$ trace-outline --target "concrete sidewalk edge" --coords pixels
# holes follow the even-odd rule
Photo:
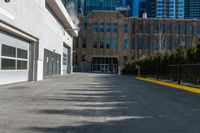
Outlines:
[[[190,92],[198,94],[200,94],[200,89],[198,88],[191,87],[187,86],[180,85],[172,83],[161,81],[156,80],[147,78],[137,77],[136,78],[137,80],[141,80],[154,83],[166,86],[178,89]]]

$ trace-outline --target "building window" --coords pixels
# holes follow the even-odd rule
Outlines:
[[[200,36],[200,24],[198,24],[197,27],[197,34],[199,34]]]
[[[94,38],[93,43],[93,48],[97,48],[98,43],[98,39],[96,38]]]
[[[148,39],[144,39],[144,47],[145,49],[149,49],[149,43]]]
[[[117,47],[117,39],[115,37],[112,42],[113,44],[113,49],[116,49]]]
[[[165,33],[166,32],[165,25],[166,24],[161,24],[160,27],[160,31],[161,33]]]
[[[131,48],[134,49],[135,47],[135,41],[136,40],[132,39],[131,44]]]
[[[100,39],[100,48],[104,48],[104,39]]]
[[[128,40],[126,38],[124,41],[124,49],[128,49]]]
[[[153,44],[153,48],[157,50],[158,48],[158,42],[155,38]]]
[[[189,34],[193,34],[193,25],[191,24],[189,24],[189,32],[188,30]]]
[[[187,32],[186,33],[187,29],[186,31],[187,27],[186,29],[186,24],[181,24],[181,29],[180,27],[181,31],[181,34],[186,34]]]
[[[104,32],[104,23],[101,23],[100,26],[100,31],[103,32]]]
[[[171,44],[170,39],[171,41],[170,36],[167,36],[166,39],[166,49],[168,49],[169,50],[171,46]]]
[[[109,49],[110,47],[110,43],[111,45],[110,37],[108,40],[107,38],[106,44],[106,48]]]
[[[128,33],[128,24],[125,24],[124,27],[124,33]]]
[[[93,32],[98,32],[98,23],[95,22],[93,25]]]
[[[82,48],[87,48],[87,40],[85,39],[83,39],[82,46]]]
[[[140,23],[139,26],[138,32],[141,33],[143,33],[143,24]]]
[[[180,32],[179,27],[180,27],[179,24],[176,24],[175,27],[175,34],[179,34],[179,30]]]
[[[2,56],[12,57],[16,57],[16,48],[14,47],[9,46],[2,44]]]
[[[144,48],[143,47],[143,41],[142,36],[139,36],[138,42],[139,48],[140,49]]]
[[[27,69],[27,61],[17,60],[17,68],[18,70],[22,70]]]
[[[150,26],[149,21],[146,23],[145,24],[145,33],[148,34],[149,34],[150,30]]]
[[[119,24],[115,23],[113,25],[113,32],[118,32],[118,25]]]
[[[111,32],[111,23],[107,23],[107,32]]]
[[[87,32],[87,23],[85,22],[81,25],[83,25],[82,32]]]
[[[1,69],[4,70],[15,70],[16,68],[16,60],[14,59],[6,59],[2,58],[1,61]]]
[[[179,44],[179,39],[180,38],[176,37],[175,42],[175,48],[178,48]]]
[[[28,56],[28,52],[25,50],[21,49],[17,49],[17,58],[27,59],[28,58],[27,54]]]
[[[158,34],[158,23],[155,23],[154,26],[154,33],[157,34]]]
[[[135,25],[133,23],[132,26],[131,30],[132,34],[135,34]]]
[[[1,69],[4,70],[27,70],[28,68],[28,51],[23,49],[17,48],[2,44],[1,47],[1,56],[0,54],[1,58]]]
[[[167,24],[166,27],[167,25],[166,32],[167,34],[171,34],[171,24]]]
[[[124,60],[125,62],[128,61],[128,57],[126,56],[124,56]]]

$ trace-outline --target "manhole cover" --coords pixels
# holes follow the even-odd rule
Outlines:
[[[13,90],[18,90],[28,88],[24,86],[12,86],[14,87],[10,87],[6,89]]]

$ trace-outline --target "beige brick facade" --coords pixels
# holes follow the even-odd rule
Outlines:
[[[102,11],[96,11],[89,15],[90,16],[80,18],[81,22],[81,29],[79,33],[79,37],[74,41],[74,59],[73,63],[75,71],[85,71],[90,72],[94,71],[93,65],[94,57],[101,57],[102,59],[99,64],[103,61],[105,65],[105,58],[113,58],[117,59],[117,68],[120,69],[124,67],[128,63],[134,60],[137,60],[146,56],[156,54],[161,51],[164,52],[168,51],[168,52],[172,51],[181,44],[188,48],[198,40],[200,36],[200,20],[180,20],[158,19],[131,18],[126,18],[118,12],[114,11],[110,12]],[[105,72],[112,73],[117,71],[101,71],[98,67],[99,72]],[[107,45],[110,40],[110,46],[108,47]]]

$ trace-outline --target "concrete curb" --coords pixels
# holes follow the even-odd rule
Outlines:
[[[200,94],[200,89],[198,88],[190,87],[176,84],[167,82],[160,81],[147,78],[136,77],[137,80],[141,80],[154,83],[166,86],[178,89],[190,92],[197,94]]]

